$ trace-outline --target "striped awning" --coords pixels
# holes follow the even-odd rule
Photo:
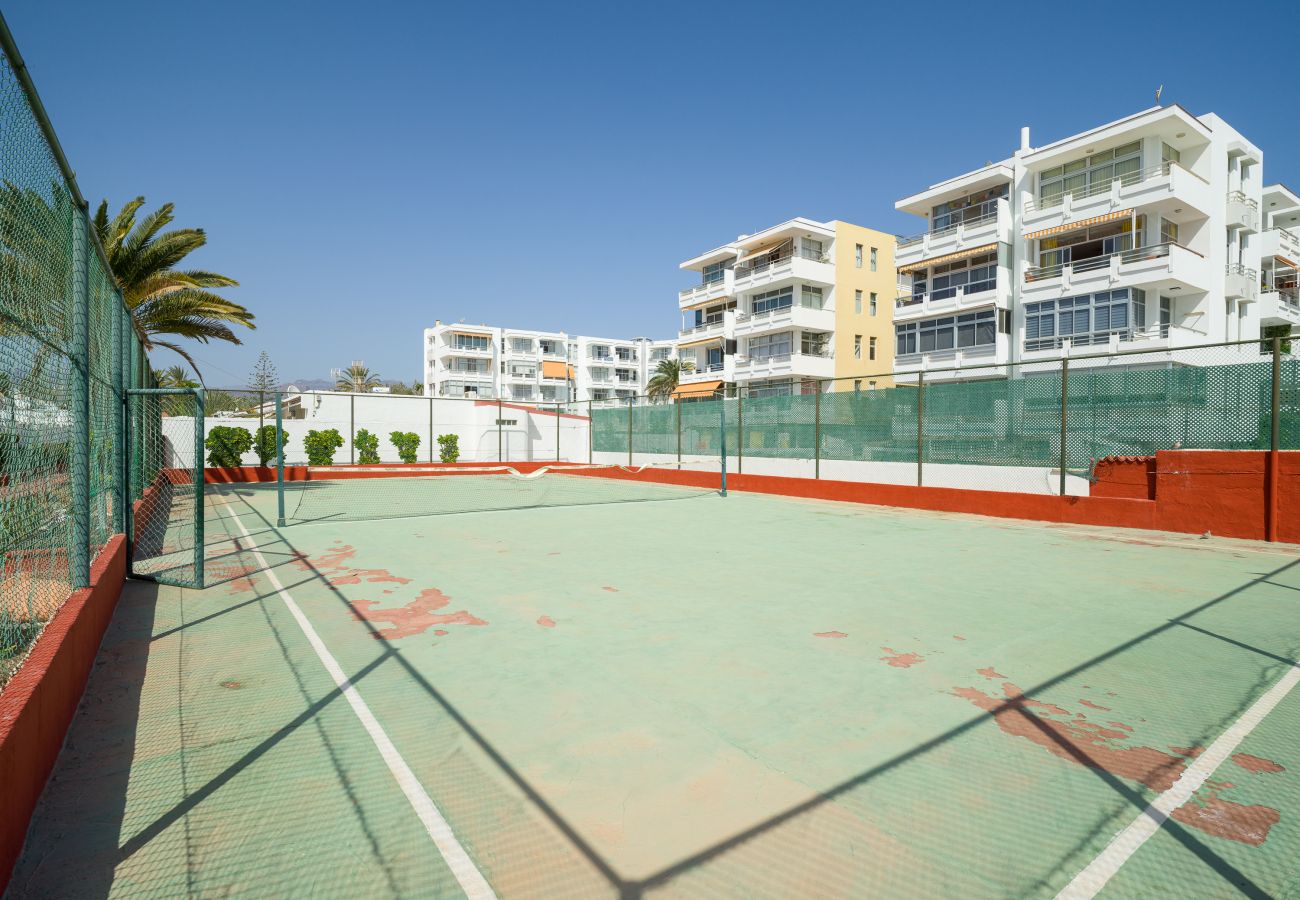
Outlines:
[[[724,382],[720,380],[712,380],[679,385],[671,395],[675,398],[709,396],[717,392],[722,386]]]
[[[725,302],[731,297],[724,289],[723,293],[710,298],[697,301],[684,306],[679,306],[682,311],[695,309],[719,304]]]
[[[1299,266],[1288,258],[1280,255],[1274,255],[1275,261],[1294,269],[1300,269],[1300,266]]]
[[[793,245],[793,238],[788,238],[776,244],[762,249],[751,251],[737,260],[737,263],[743,263],[759,257],[768,255],[785,247]]]
[[[1069,232],[1107,222],[1128,218],[1133,214],[1134,210],[1130,208],[1084,219],[1027,234],[1023,237],[1027,240],[1036,239],[1055,234]]]
[[[573,368],[565,363],[558,361],[548,361],[544,360],[542,363],[542,375],[544,378],[561,379],[567,379],[572,380],[574,376]]]
[[[723,336],[719,335],[713,337],[703,338],[691,341],[683,342],[678,344],[678,348],[681,349],[710,344],[719,342],[723,340]]]
[[[993,251],[997,246],[996,242],[924,260],[920,262],[898,267],[898,272],[903,273],[912,272],[926,269],[932,266],[946,263]]]

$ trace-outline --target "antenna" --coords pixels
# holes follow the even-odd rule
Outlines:
[[[1163,89],[1163,84],[1160,84],[1156,90],[1155,95],[1155,103],[1158,107],[1160,105],[1161,97]]]

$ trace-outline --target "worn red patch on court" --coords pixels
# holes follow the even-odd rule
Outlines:
[[[888,647],[881,647],[889,656],[879,657],[889,665],[898,668],[909,668],[914,665],[921,663],[923,659],[919,653],[903,653]]]
[[[1080,699],[1078,702],[1083,706],[1099,711],[1111,711],[1111,708],[1100,705],[1086,699]]]
[[[602,589],[607,592],[619,592],[619,589],[611,586],[604,586]]]
[[[376,631],[375,637],[381,639],[394,639],[421,634],[434,625],[453,624],[479,626],[489,624],[464,610],[446,614],[438,614],[434,612],[448,605],[451,599],[436,588],[426,588],[412,601],[404,606],[395,608],[375,608],[375,601],[359,600],[353,603],[358,617],[370,623],[384,622],[392,626]]]
[[[814,633],[814,637],[825,638],[844,638],[848,636],[846,633],[838,631],[829,631]]]
[[[1254,774],[1285,772],[1284,766],[1270,760],[1245,753],[1238,753],[1231,757],[1232,761],[1240,767]]]
[[[1256,805],[1242,805],[1211,795],[1201,803],[1194,799],[1175,810],[1171,815],[1174,820],[1214,836],[1257,847],[1264,843],[1272,826],[1280,820],[1280,813],[1272,808]]]
[[[543,615],[537,619],[537,624],[546,628],[555,628],[556,622],[551,617]]]
[[[1007,677],[996,671],[993,666],[977,669],[976,672],[986,678],[991,679],[1004,679]]]

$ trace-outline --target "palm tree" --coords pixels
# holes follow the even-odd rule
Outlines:
[[[182,366],[176,364],[163,371],[155,371],[155,377],[160,387],[167,388],[198,388],[200,383],[190,378]]]
[[[220,274],[199,269],[183,270],[175,267],[190,253],[207,243],[203,229],[183,228],[163,231],[174,219],[174,204],[166,203],[137,222],[136,215],[146,201],[141,196],[126,204],[110,221],[107,201],[101,202],[92,223],[105,250],[116,281],[134,321],[136,332],[147,350],[162,346],[179,354],[202,377],[195,362],[183,348],[173,341],[157,339],[161,335],[174,335],[206,343],[212,339],[241,344],[230,325],[253,328],[254,315],[245,308],[215,293],[211,289],[238,286],[238,281]]]
[[[335,390],[353,392],[369,392],[370,388],[382,385],[382,383],[377,373],[373,373],[361,363],[357,362],[345,369],[337,380]]]
[[[686,373],[694,370],[694,362],[689,360],[669,359],[659,361],[654,374],[648,382],[647,391],[648,396],[656,400],[668,399],[678,387],[681,376]]]

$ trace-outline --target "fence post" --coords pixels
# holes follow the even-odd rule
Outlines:
[[[561,462],[561,452],[560,448],[561,438],[561,407],[558,402],[555,407],[556,425],[556,462]]]
[[[258,407],[259,411],[259,433],[262,427],[263,428],[265,424],[264,420],[265,395],[264,389],[259,389],[259,403]]]
[[[917,398],[917,487],[923,486],[923,432],[925,375],[923,370],[918,373]]]
[[[429,463],[434,463],[434,401],[432,396],[428,397],[429,409],[428,425],[429,447]]]
[[[1275,335],[1272,339],[1272,369],[1270,431],[1270,447],[1268,463],[1265,540],[1270,541],[1278,541],[1278,532],[1280,459],[1281,356],[1281,337]]]
[[[738,474],[743,473],[743,447],[744,443],[743,422],[743,401],[744,389],[741,385],[737,390],[738,408],[738,428],[737,443],[738,463],[737,470]]]
[[[815,382],[816,388],[814,398],[814,479],[820,479],[820,450],[821,428],[821,380]]]
[[[675,408],[677,468],[680,470],[681,466],[682,453],[681,432],[681,400],[673,400]]]
[[[727,465],[725,403],[725,390],[718,400],[720,409],[720,458],[721,466],[720,495],[726,497]]]
[[[113,451],[111,476],[115,486],[112,496],[113,512],[111,528],[114,533],[125,533],[124,505],[126,496],[126,488],[123,480],[124,466],[124,413],[125,391],[123,385],[123,353],[124,347],[123,318],[126,314],[115,291],[109,298],[112,314],[110,318],[112,325],[111,341],[112,355],[112,400],[111,439]]]
[[[502,400],[499,396],[497,399],[497,413],[496,420],[498,440],[498,462],[504,462],[503,447],[502,419],[503,415],[503,407]]]
[[[1069,362],[1068,358],[1063,358],[1061,372],[1061,409],[1059,493],[1062,497],[1066,495],[1066,474],[1068,459],[1067,435],[1068,427],[1068,400]]]
[[[90,482],[89,333],[90,326],[88,280],[89,225],[86,210],[79,209],[73,232],[73,313],[70,354],[73,364],[71,391],[71,406],[73,430],[69,461],[72,509],[72,543],[69,556],[71,585],[75,588],[88,587],[90,582]]]
[[[350,411],[349,434],[350,463],[355,465],[355,393],[350,393]]]
[[[633,397],[628,397],[628,465],[630,468],[633,464]]]
[[[588,462],[590,466],[594,461],[594,429],[593,402],[589,397],[588,404]]]
[[[204,435],[205,430],[203,412],[205,405],[205,392],[201,388],[192,389],[195,404],[193,449],[195,456],[193,475],[196,505],[195,540],[194,555],[195,581],[198,588],[203,588],[205,584],[205,478],[203,461]]]
[[[285,515],[284,484],[284,470],[282,424],[282,394],[277,391],[275,395],[276,456],[277,499],[277,528],[286,526]]]

